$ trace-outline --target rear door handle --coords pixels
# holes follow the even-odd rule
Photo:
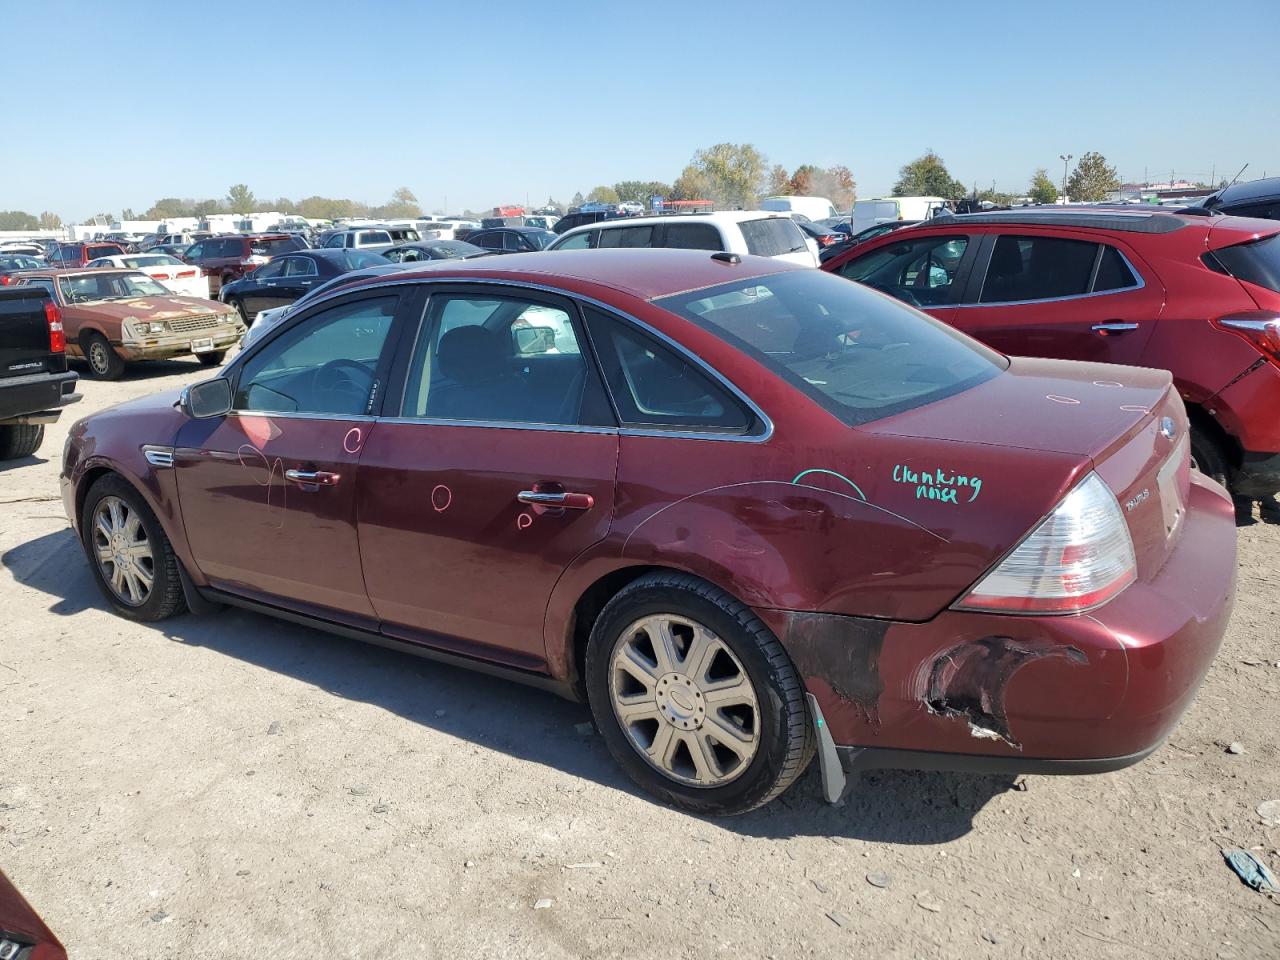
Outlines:
[[[1124,333],[1138,329],[1139,324],[1134,322],[1111,321],[1092,325],[1092,331],[1103,336],[1107,336]]]
[[[307,471],[295,469],[290,469],[285,471],[285,479],[304,485],[323,486],[335,486],[340,480],[340,474],[327,471]]]
[[[519,491],[517,498],[521,503],[547,507],[557,507],[578,510],[590,510],[594,505],[594,498],[590,494],[567,492],[547,492],[532,490]]]

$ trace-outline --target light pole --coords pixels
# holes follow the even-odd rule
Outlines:
[[[1059,155],[1064,164],[1064,171],[1062,181],[1062,185],[1061,196],[1064,203],[1066,202],[1066,191],[1065,187],[1066,183],[1068,163],[1074,156],[1070,154],[1063,155]]]

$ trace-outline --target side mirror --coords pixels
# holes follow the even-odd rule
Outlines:
[[[223,416],[230,412],[232,403],[231,384],[226,378],[217,378],[188,386],[182,391],[179,402],[181,409],[189,416],[195,419],[207,419]]]
[[[555,345],[555,332],[553,328],[544,326],[531,326],[514,329],[514,334],[517,353],[524,356],[548,353]]]

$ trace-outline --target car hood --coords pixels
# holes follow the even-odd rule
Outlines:
[[[201,298],[163,295],[81,304],[67,308],[72,311],[90,313],[96,316],[121,321],[132,318],[142,318],[156,321],[214,313],[234,313],[233,308]]]
[[[1114,365],[1030,358],[1012,358],[1005,373],[962,393],[862,427],[876,434],[963,442],[1085,456],[1099,461],[1150,417],[1151,411],[1162,404],[1173,380],[1167,371]]]

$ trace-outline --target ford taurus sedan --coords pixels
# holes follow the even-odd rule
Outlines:
[[[701,813],[742,813],[780,795],[818,754],[826,796],[838,797],[848,772],[880,766],[988,771],[1101,772],[1139,761],[1162,743],[1188,705],[1221,640],[1234,598],[1235,530],[1230,499],[1189,465],[1186,415],[1167,372],[1004,356],[889,297],[821,272],[724,252],[620,250],[534,254],[435,264],[343,287],[293,312],[209,381],[96,413],[72,428],[61,473],[63,500],[106,600],[123,616],[147,622],[228,603],[547,687],[586,700],[613,755],[637,783],[665,801]]]

